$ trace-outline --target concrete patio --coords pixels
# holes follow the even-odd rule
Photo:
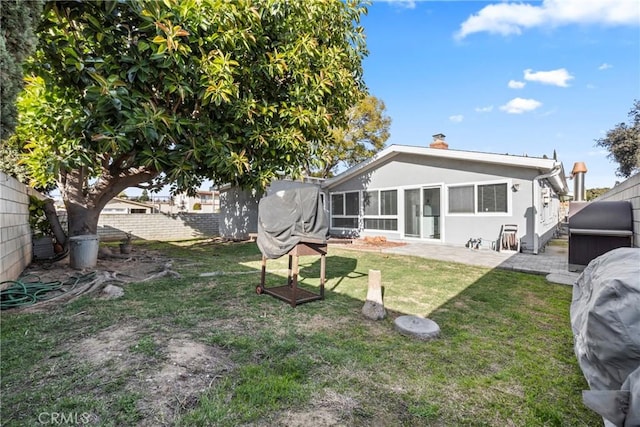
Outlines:
[[[550,282],[563,284],[572,285],[581,273],[568,272],[568,247],[562,243],[557,245],[552,243],[537,255],[532,254],[505,252],[499,252],[487,249],[474,250],[462,247],[421,243],[409,243],[404,246],[382,249],[383,253],[417,256],[426,258],[452,262],[457,262],[472,265],[509,270],[533,274],[545,275]],[[561,236],[560,241],[565,240]]]

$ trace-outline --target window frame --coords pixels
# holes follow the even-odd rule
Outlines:
[[[508,200],[509,196],[509,185],[506,183],[496,183],[488,184],[480,184],[476,186],[476,209],[479,214],[505,214],[509,212],[509,204]],[[504,211],[500,210],[485,211],[480,211],[480,203],[484,208],[486,199],[483,194],[482,201],[480,195],[480,189],[483,188],[494,187],[494,188],[499,186],[504,186]],[[493,202],[494,202],[494,206],[498,207],[498,196],[495,196]]]
[[[362,222],[363,230],[397,232],[399,231],[398,206],[398,198],[399,188],[392,188],[368,189],[362,191]],[[376,213],[366,213],[367,209],[365,205],[367,194],[375,193],[376,200],[375,198]],[[395,197],[391,197],[395,199],[395,206],[389,205],[383,202],[383,193],[395,193]],[[372,228],[367,227],[367,221],[375,221],[377,225],[384,224],[382,227]],[[387,207],[392,207],[391,211],[396,213],[383,213],[383,208]],[[395,228],[387,228],[386,225],[386,224],[395,222]]]
[[[492,180],[490,181],[468,183],[459,183],[447,185],[446,184],[447,194],[446,202],[447,200],[446,215],[451,216],[508,216],[512,215],[512,195],[510,191],[512,184],[511,180]],[[488,212],[484,211],[479,211],[479,192],[481,187],[494,186],[498,185],[505,185],[505,197],[506,211],[492,211]],[[473,198],[472,203],[473,211],[465,212],[451,212],[450,193],[451,188],[459,188],[462,187],[473,187]]]
[[[357,190],[355,191],[350,191],[332,192],[329,194],[330,204],[330,228],[333,229],[348,230],[359,229],[361,222],[361,191]],[[358,212],[356,215],[352,214],[346,214],[347,210],[347,194],[353,194],[357,194],[357,206]],[[335,226],[333,221],[336,219],[355,219],[356,227]],[[335,213],[335,209],[337,208],[334,198],[338,198],[341,197],[340,213]]]

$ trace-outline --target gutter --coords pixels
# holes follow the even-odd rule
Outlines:
[[[538,209],[540,196],[539,185],[539,180],[546,179],[555,191],[560,195],[566,195],[568,192],[568,188],[564,174],[562,163],[560,163],[555,165],[553,169],[550,172],[536,176],[533,180],[532,190],[533,206],[533,252],[536,256],[539,252],[539,248]]]

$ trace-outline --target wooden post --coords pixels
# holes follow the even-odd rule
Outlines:
[[[381,270],[369,270],[368,289],[366,301],[363,307],[362,312],[364,316],[370,319],[375,320],[383,319],[386,315],[386,311],[383,304],[381,272]]]

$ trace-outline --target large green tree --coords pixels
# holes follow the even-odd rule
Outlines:
[[[193,192],[204,179],[251,188],[264,187],[280,171],[297,177],[327,138],[329,128],[343,126],[346,112],[364,92],[361,63],[366,50],[359,18],[366,10],[357,0],[299,1],[251,0],[97,0],[89,2],[61,1],[47,3],[40,31],[40,44],[30,68],[29,83],[20,102],[22,120],[12,144],[22,149],[34,184],[57,183],[67,209],[70,235],[96,233],[98,216],[106,202],[128,187],[155,188],[169,183],[174,191]]]
[[[372,95],[366,95],[355,105],[347,111],[347,122],[342,126],[336,126],[331,129],[330,143],[320,145],[318,166],[311,168],[313,175],[327,178],[333,176],[339,167],[349,167],[361,162],[373,156],[383,148],[389,136],[389,128],[392,120],[386,115],[384,102]]]
[[[17,112],[15,104],[17,97],[23,86],[23,63],[36,47],[37,41],[35,30],[41,15],[43,0],[5,0],[0,3],[0,140],[4,141],[15,131]],[[20,179],[25,179],[26,173],[19,165],[19,153],[8,144],[2,143],[0,147],[0,169]]]
[[[0,5],[0,107],[0,139],[5,140],[15,129],[17,114],[15,104],[16,98],[23,86],[23,63],[36,47],[37,41],[35,29],[40,18],[44,0],[3,0]]]
[[[619,164],[616,174],[621,177],[627,178],[640,171],[640,101],[635,100],[633,108],[629,111],[628,116],[631,120],[630,124],[620,123],[615,127],[607,132],[605,137],[596,140],[596,145],[606,148],[611,153],[607,156]]]

